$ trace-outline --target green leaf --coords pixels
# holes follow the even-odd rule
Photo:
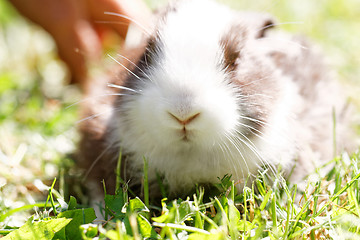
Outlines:
[[[77,201],[75,197],[71,196],[70,197],[70,198],[68,206],[68,210],[75,210],[77,206]]]
[[[228,204],[229,209],[228,213],[229,225],[229,229],[231,238],[236,239],[240,238],[239,237],[239,231],[247,231],[247,229],[245,229],[246,224],[239,224],[244,222],[242,221],[240,221],[240,213],[236,207],[231,199],[228,199]]]
[[[168,217],[168,212],[166,212],[166,213],[158,217],[155,217],[151,218],[153,222],[165,223],[167,221]]]
[[[181,202],[178,208],[179,220],[181,222],[183,222],[187,220],[193,213],[193,212],[190,206],[192,204],[188,201],[185,201]]]
[[[69,210],[58,214],[58,217],[72,218],[71,222],[67,225],[65,229],[66,235],[68,239],[81,239],[80,225],[90,223],[97,218],[95,214],[94,209],[90,208],[86,208],[88,209],[83,209]]]
[[[224,192],[228,190],[232,185],[232,180],[231,182],[232,175],[230,175],[226,174],[221,180],[219,177],[220,183],[215,183],[214,186],[218,188],[219,191]]]
[[[211,234],[210,235],[198,233],[193,233],[189,235],[188,240],[216,240],[227,239],[224,235],[223,233],[219,232]]]
[[[130,200],[129,205],[128,211],[129,210],[131,212],[149,212],[149,210],[146,206],[140,199],[141,198],[136,197],[136,198]]]
[[[119,231],[114,230],[110,230],[106,232],[105,236],[111,240],[133,240],[134,238],[134,237],[127,235],[123,233],[119,233]]]
[[[269,200],[271,195],[272,195],[272,191],[271,190],[267,192],[264,198],[262,204],[261,202],[260,209],[261,211],[265,209],[266,205],[267,204]]]
[[[142,215],[138,215],[137,218],[138,223],[139,231],[144,238],[156,238],[158,237],[156,232],[155,231],[152,227],[148,220],[143,216]]]
[[[236,223],[240,221],[240,213],[232,201],[232,200],[229,199],[229,206],[228,204],[229,210],[229,219],[230,223]]]
[[[248,221],[241,220],[237,223],[237,227],[239,231],[243,231],[243,230],[247,231],[251,231],[254,227],[254,223],[253,225],[252,223]]]
[[[106,237],[110,239],[111,240],[120,240],[121,238],[120,233],[118,231],[112,230],[110,230],[106,232]]]
[[[34,221],[31,217],[23,226],[7,235],[1,240],[14,240],[23,239],[32,240],[53,239],[56,233],[60,231],[71,222],[71,219],[61,218],[54,219],[48,220]],[[65,240],[64,235],[60,233],[56,239],[61,239]]]
[[[92,239],[97,236],[98,232],[98,225],[94,224],[85,224],[80,226],[81,236],[82,234],[82,239]]]
[[[67,240],[65,229],[67,227],[65,227],[60,230],[61,231],[56,232],[53,238],[55,240]],[[71,219],[67,219],[70,220],[71,222]]]
[[[106,194],[104,199],[106,208],[105,209],[109,215],[116,217],[114,218],[122,220],[125,216],[125,213],[122,212],[122,210],[126,202],[122,194],[112,195],[110,195]]]

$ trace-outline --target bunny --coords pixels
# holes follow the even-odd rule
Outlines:
[[[176,195],[188,192],[197,184],[215,183],[226,174],[231,175],[239,190],[264,168],[274,174],[280,164],[286,175],[296,163],[293,179],[299,179],[313,169],[316,164],[332,159],[334,151],[333,136],[333,119],[336,115],[337,151],[347,147],[340,144],[348,131],[346,102],[331,72],[327,67],[320,53],[303,38],[269,30],[276,26],[275,20],[268,14],[236,11],[211,0],[183,0],[172,3],[156,15],[157,22],[143,45],[119,60],[118,73],[101,78],[90,84],[88,95],[91,99],[83,104],[84,121],[80,124],[79,166],[86,169],[86,178],[99,189],[103,178],[108,186],[115,183],[115,169],[121,150],[122,158],[121,167],[122,177],[132,185],[141,185],[144,157],[148,163],[148,174],[151,191],[157,192],[157,177],[161,175],[170,192]],[[107,95],[101,98],[93,96]]]

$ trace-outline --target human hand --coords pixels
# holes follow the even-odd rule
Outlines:
[[[131,19],[145,26],[149,25],[150,12],[141,0],[10,0],[20,13],[41,26],[52,35],[57,45],[59,55],[68,66],[72,74],[72,81],[84,84],[87,78],[87,62],[96,60],[101,56],[102,48],[101,33],[105,28],[117,33],[124,40]],[[126,15],[129,19],[119,17],[105,14],[105,12],[111,12]],[[108,24],[96,24],[96,22],[105,22]]]

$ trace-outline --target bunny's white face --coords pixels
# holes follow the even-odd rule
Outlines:
[[[142,61],[134,72],[137,76],[129,80],[128,85],[137,92],[123,97],[116,120],[118,128],[113,136],[123,149],[133,156],[130,163],[135,169],[141,166],[144,156],[149,162],[150,177],[155,178],[155,171],[163,175],[173,191],[188,187],[195,183],[208,182],[215,182],[226,174],[231,174],[238,179],[242,179],[254,173],[263,163],[257,141],[253,137],[261,131],[256,129],[263,123],[262,115],[269,115],[258,103],[245,103],[254,96],[252,86],[245,91],[240,86],[250,86],[249,81],[256,80],[271,79],[271,71],[259,73],[264,66],[256,62],[255,57],[243,56],[240,63],[238,59],[248,49],[236,50],[247,41],[241,32],[237,33],[237,40],[231,43],[233,36],[227,34],[235,21],[237,15],[227,8],[210,1],[199,0],[197,1],[180,1],[179,6],[168,12],[158,25],[158,29],[150,43]],[[240,65],[236,75],[233,70],[237,65]],[[266,84],[260,83],[266,92]],[[255,132],[254,136],[250,132]]]
[[[234,134],[238,119],[237,115],[238,109],[236,88],[231,85],[230,80],[223,68],[222,58],[223,52],[220,40],[229,18],[223,19],[218,19],[208,16],[199,19],[198,9],[207,7],[206,14],[216,14],[221,13],[215,6],[202,4],[202,1],[195,1],[198,7],[189,1],[173,12],[169,13],[160,28],[154,43],[159,46],[159,49],[148,49],[149,59],[143,59],[151,62],[141,75],[142,80],[137,87],[140,94],[128,103],[128,116],[136,127],[132,130],[135,136],[139,136],[138,140],[146,141],[143,146],[152,145],[151,149],[163,148],[171,152],[193,147],[202,148],[206,151],[218,144],[219,138],[224,138],[224,132],[228,135]],[[209,18],[213,22],[208,22]]]

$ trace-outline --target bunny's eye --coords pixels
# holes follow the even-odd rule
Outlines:
[[[231,71],[235,69],[237,64],[237,60],[240,56],[240,51],[235,44],[230,42],[226,42],[224,45],[224,68]]]
[[[243,47],[245,40],[246,34],[243,30],[243,28],[239,25],[235,25],[230,28],[230,29],[224,36],[220,42],[221,47],[222,45],[223,53],[223,68],[227,71],[232,71],[236,69],[238,62],[238,60],[241,56],[241,51]]]

